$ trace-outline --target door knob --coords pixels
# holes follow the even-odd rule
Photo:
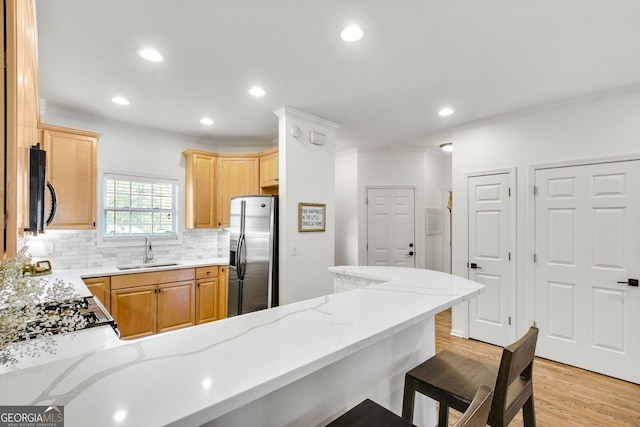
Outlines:
[[[627,284],[630,286],[638,287],[639,285],[639,280],[630,278],[628,281],[619,281],[616,283],[623,284]]]
[[[472,263],[468,264],[468,267],[472,269],[481,269],[483,268],[479,266],[475,263]]]
[[[411,251],[406,255],[408,256],[412,256],[415,254],[413,253],[415,252]]]

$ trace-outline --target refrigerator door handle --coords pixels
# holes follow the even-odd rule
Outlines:
[[[244,278],[246,263],[246,252],[245,237],[243,233],[239,239],[238,244],[238,248],[236,254],[237,259],[236,263],[237,267],[237,271],[239,280],[243,280]]]

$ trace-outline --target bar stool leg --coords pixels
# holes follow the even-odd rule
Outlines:
[[[402,417],[409,422],[413,422],[413,417],[415,398],[415,390],[413,386],[413,381],[410,379],[405,377],[404,390],[403,400]]]
[[[523,406],[523,423],[525,427],[536,427],[536,423],[534,405],[534,400],[532,395],[525,403]]]
[[[441,402],[440,401],[438,405],[439,407],[438,427],[448,427],[449,412],[449,408]]]

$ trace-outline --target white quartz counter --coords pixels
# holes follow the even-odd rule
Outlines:
[[[213,265],[227,265],[229,262],[227,257],[212,257],[203,259],[178,261],[176,265],[166,266],[149,267],[133,269],[120,270],[115,265],[111,266],[91,267],[80,269],[54,269],[51,275],[40,276],[40,278],[49,281],[59,279],[74,285],[79,296],[87,296],[91,294],[82,281],[83,278],[87,278],[128,274],[132,274],[145,272],[171,270],[177,269],[190,268]]]
[[[55,338],[58,342],[55,354],[43,353],[36,357],[24,356],[15,365],[7,366],[0,365],[0,374],[64,359],[66,358],[117,346],[127,342],[119,339],[110,326],[103,326],[83,330]],[[213,265],[228,265],[228,258],[207,258],[195,260],[179,261],[178,265],[162,267],[148,267],[137,269],[119,270],[115,266],[93,267],[82,269],[65,269],[55,270],[49,275],[38,276],[37,278],[51,284],[57,279],[73,285],[78,296],[87,296],[92,295],[81,279],[86,278],[167,270],[183,268],[192,268]]]
[[[0,405],[51,404],[64,405],[66,426],[116,426],[199,425],[216,419],[220,420],[259,399],[265,400],[257,410],[262,425],[283,425],[285,419],[292,425],[313,425],[329,419],[338,409],[323,405],[323,401],[341,389],[339,384],[316,395],[299,396],[300,401],[277,407],[267,399],[270,393],[300,382],[331,365],[416,327],[439,312],[477,294],[483,285],[447,274],[415,269],[348,267],[334,267],[331,272],[374,279],[380,283],[347,292],[343,292],[133,341],[53,362],[0,375]],[[345,395],[345,407],[353,404]],[[401,351],[411,351],[405,342]],[[234,425],[232,421],[212,424]],[[393,341],[389,351],[396,352]],[[271,417],[270,411],[278,413],[276,418]]]

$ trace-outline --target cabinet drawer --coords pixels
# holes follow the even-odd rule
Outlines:
[[[196,268],[196,279],[202,279],[206,278],[217,277],[218,275],[218,266],[216,265],[217,266],[212,266],[200,267]]]
[[[133,287],[136,286],[155,285],[163,283],[176,282],[188,280],[193,280],[195,277],[195,269],[191,268],[187,269],[181,269],[129,274],[111,276],[111,290]]]

